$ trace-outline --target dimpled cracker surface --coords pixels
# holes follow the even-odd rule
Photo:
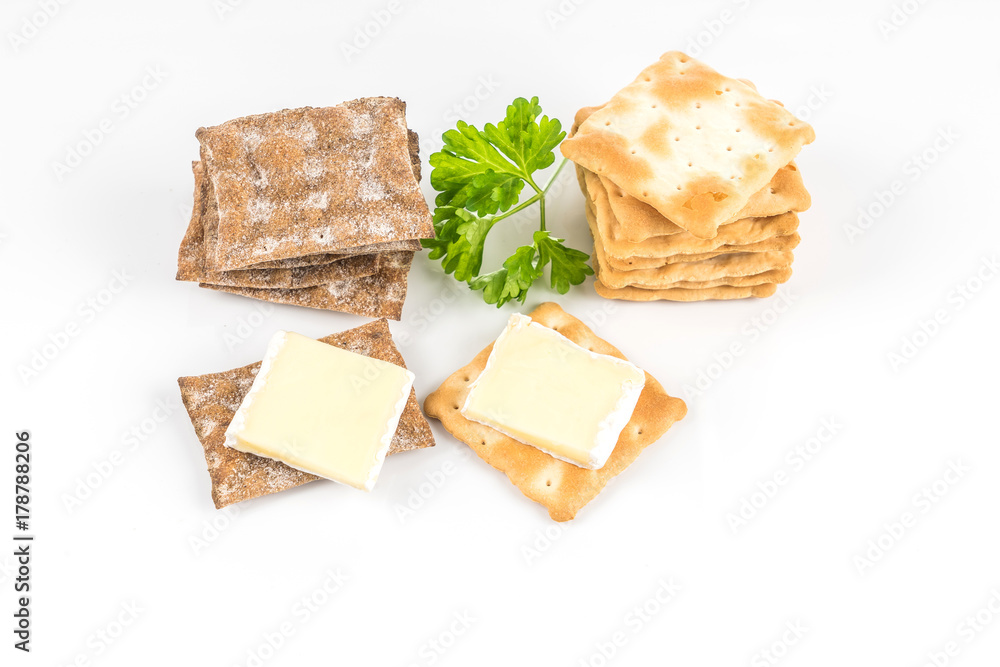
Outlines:
[[[720,225],[735,218],[753,194],[764,188],[780,168],[786,165],[815,137],[812,128],[775,102],[767,100],[742,81],[723,76],[706,65],[680,52],[668,52],[580,124],[577,133],[563,142],[560,149],[567,158],[619,186],[623,190],[653,207],[663,216],[699,238],[714,238]]]
[[[607,194],[613,215],[609,223],[608,235],[616,239],[636,243],[655,236],[679,234],[683,233],[690,238],[696,238],[686,234],[685,230],[661,215],[655,208],[633,197],[608,179],[594,175],[600,182]],[[780,168],[766,186],[752,195],[745,206],[735,215],[733,220],[719,226],[721,235],[727,226],[743,219],[776,216],[789,212],[803,212],[811,206],[811,199],[796,165],[792,162]],[[571,137],[575,133],[575,129],[599,107],[585,107],[578,111]]]
[[[204,450],[212,485],[211,494],[216,507],[220,509],[230,504],[285,490],[321,478],[290,467],[280,462],[231,449],[224,445],[225,431],[251,385],[261,365],[257,363],[219,373],[179,378],[178,382],[183,402]],[[325,343],[405,367],[403,359],[393,342],[387,323],[383,319],[318,340]],[[430,428],[420,409],[412,389],[389,448],[390,454],[433,446],[434,442]]]
[[[209,240],[208,267],[214,270],[232,270],[258,263],[391,241],[426,238],[434,235],[430,214],[414,174],[410,151],[412,140],[405,123],[405,104],[396,98],[376,97],[356,100],[333,107],[295,109],[241,118],[197,132],[208,179],[219,209],[215,236],[205,229]]]
[[[400,319],[407,290],[407,280],[414,253],[410,252],[385,253],[381,258],[378,271],[372,275],[298,289],[273,289],[223,286],[201,283],[202,287],[271,302],[351,313],[376,318]]]
[[[478,456],[505,474],[524,495],[546,507],[551,518],[557,521],[572,520],[581,508],[598,495],[608,482],[631,464],[645,447],[657,441],[674,423],[685,416],[687,408],[682,400],[669,396],[660,384],[647,372],[645,385],[631,419],[624,429],[614,450],[603,468],[591,471],[557,459],[536,448],[519,442],[489,427],[466,419],[459,410],[466,398],[471,383],[483,370],[492,348],[492,344],[477,355],[471,363],[455,372],[434,392],[426,398],[424,406],[428,415],[438,419],[451,434],[471,447]],[[569,315],[555,303],[544,303],[530,314],[532,320],[557,331],[578,344],[593,351],[625,359],[621,352],[597,336],[579,320]]]
[[[266,288],[299,288],[372,275],[377,271],[380,257],[376,254],[337,257],[321,265],[294,268],[250,269],[227,271],[210,271],[205,268],[205,251],[203,218],[207,203],[206,198],[207,190],[202,163],[196,161],[193,165],[195,180],[195,196],[191,220],[178,252],[178,263],[177,280],[199,282],[221,285]]]

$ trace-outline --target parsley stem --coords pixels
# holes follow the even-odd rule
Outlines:
[[[541,194],[537,194],[510,210],[506,212],[496,216],[492,219],[492,223],[495,223],[502,219],[515,214],[530,206],[541,199]]]
[[[546,210],[545,201],[545,197],[549,189],[557,179],[561,171],[567,162],[567,158],[563,158],[556,170],[550,178],[543,189],[539,189],[537,185],[529,177],[529,184],[538,192],[540,217],[540,231],[546,232],[545,215]]]

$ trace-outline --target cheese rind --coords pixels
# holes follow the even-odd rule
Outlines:
[[[272,338],[259,371],[226,432],[225,444],[233,449],[281,461],[294,468],[368,491],[374,487],[415,378],[411,372],[399,366],[317,341],[295,333],[279,331]]]
[[[526,315],[514,314],[495,342],[485,368],[472,384],[461,412],[468,419],[488,426],[523,443],[533,446],[559,459],[584,468],[598,469],[604,466],[634,410],[645,383],[645,373],[629,362],[585,349],[552,329],[531,321]]]

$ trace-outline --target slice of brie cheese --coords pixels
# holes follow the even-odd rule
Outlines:
[[[264,359],[252,385],[226,431],[225,445],[237,450],[277,460],[297,469],[368,491],[374,487],[415,378],[411,372],[397,365],[362,355],[294,333],[279,331],[271,339]]]
[[[496,341],[483,371],[472,384],[461,412],[468,419],[491,427],[521,442],[535,447],[557,458],[587,469],[603,468],[623,429],[630,420],[645,383],[645,372],[627,361],[585,349],[554,330],[534,322],[527,316],[514,314]]]

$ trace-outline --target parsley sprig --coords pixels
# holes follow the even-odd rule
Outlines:
[[[587,263],[589,254],[564,246],[564,240],[552,235],[546,228],[546,194],[566,162],[564,158],[546,185],[540,187],[534,179],[536,173],[551,166],[555,160],[554,150],[566,136],[559,121],[543,115],[537,98],[518,98],[508,106],[505,119],[495,125],[487,123],[482,131],[462,121],[443,135],[444,148],[430,156],[432,187],[438,191],[434,216],[435,238],[422,241],[432,260],[440,259],[445,272],[468,284],[472,290],[482,290],[484,301],[499,307],[512,300],[524,303],[529,289],[548,265],[552,288],[563,294],[594,272]],[[533,233],[531,244],[518,247],[503,263],[500,269],[481,275],[485,239],[496,223],[537,203],[539,207],[539,229]],[[535,193],[521,202],[525,186]]]

